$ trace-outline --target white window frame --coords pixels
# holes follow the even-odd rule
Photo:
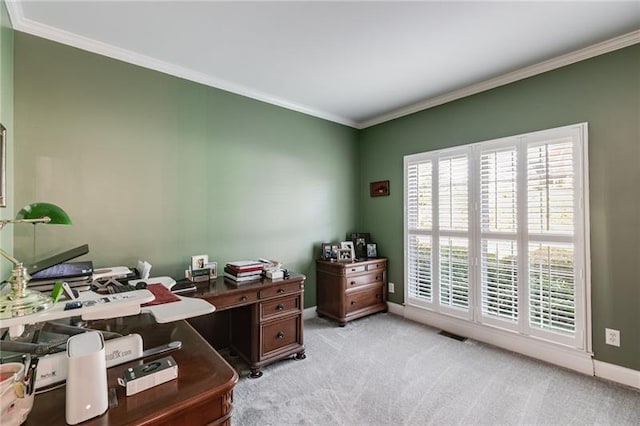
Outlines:
[[[405,273],[404,298],[406,305],[465,320],[476,325],[496,328],[521,335],[567,346],[587,352],[591,351],[591,334],[590,267],[588,170],[588,123],[581,123],[572,125],[450,148],[404,156],[404,269]],[[573,139],[574,195],[574,234],[564,240],[574,244],[575,331],[573,335],[546,330],[542,330],[529,326],[528,273],[528,243],[539,239],[530,239],[527,221],[527,185],[526,164],[528,147],[560,137],[569,137]],[[482,314],[481,261],[481,239],[483,234],[500,238],[500,233],[482,233],[480,211],[480,152],[514,145],[517,155],[517,212],[516,245],[518,253],[518,321],[509,325],[505,321],[495,320]],[[469,311],[440,305],[439,282],[439,264],[440,236],[455,236],[458,232],[450,231],[442,232],[439,228],[438,160],[450,156],[466,153],[468,157],[469,220],[468,225],[469,251]],[[408,167],[414,163],[432,161],[432,229],[421,231],[409,229],[408,214],[408,198],[409,194]],[[432,301],[427,301],[409,297],[409,275],[408,248],[410,235],[431,235],[432,254]],[[508,240],[513,240],[513,234],[508,234]],[[550,236],[549,241],[559,241]]]

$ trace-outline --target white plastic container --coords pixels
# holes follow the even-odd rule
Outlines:
[[[108,409],[108,394],[104,339],[101,333],[97,331],[91,331],[76,335],[68,339],[67,345],[68,371],[67,375],[66,392],[65,417],[68,424],[74,425],[102,414]]]

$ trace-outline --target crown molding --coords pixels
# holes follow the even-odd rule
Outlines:
[[[25,18],[19,1],[5,0],[10,19],[14,29],[23,32],[122,61],[212,87],[315,117],[351,127],[360,130],[450,102],[524,79],[597,56],[640,43],[640,29],[612,39],[487,80],[464,87],[375,117],[362,122],[356,121],[290,101],[207,75],[203,73],[152,58],[36,22]]]
[[[133,52],[56,28],[25,18],[22,13],[22,9],[18,2],[7,1],[7,6],[14,30],[19,31],[111,58],[184,79],[229,92],[322,119],[358,129],[358,122],[330,113],[299,104],[265,93],[193,70]]]
[[[437,106],[524,79],[559,68],[594,57],[640,43],[640,29],[618,37],[566,54],[487,80],[435,97],[396,110],[371,119],[361,123],[359,128],[363,129]]]

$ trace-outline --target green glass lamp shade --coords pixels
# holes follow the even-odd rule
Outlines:
[[[49,224],[60,224],[71,225],[72,223],[71,219],[63,209],[53,204],[37,202],[38,203],[33,203],[26,206],[21,209],[16,216],[16,220],[29,219],[39,219],[44,217],[48,217],[51,219]]]

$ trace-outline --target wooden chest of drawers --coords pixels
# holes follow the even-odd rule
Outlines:
[[[386,258],[378,258],[370,260],[346,263],[317,260],[316,267],[317,310],[318,316],[325,316],[337,320],[340,326],[344,326],[347,322],[376,312],[387,311],[387,287]]]

